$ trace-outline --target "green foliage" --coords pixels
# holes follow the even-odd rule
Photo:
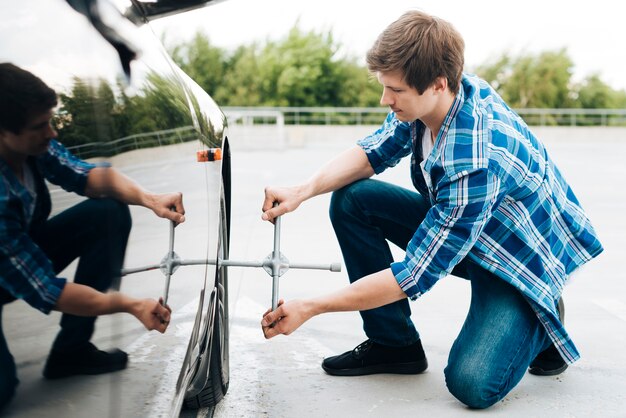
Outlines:
[[[478,67],[475,72],[490,83],[510,106],[514,108],[567,108],[606,109],[626,107],[626,92],[613,90],[595,74],[588,77],[581,83],[576,84],[572,80],[572,76],[574,64],[564,48],[557,51],[547,51],[536,55],[532,54],[523,54],[518,57],[514,58],[504,54],[492,62]]]
[[[566,49],[554,52],[544,52],[538,55],[527,54],[514,59],[505,54],[493,63],[478,67],[476,73],[494,86],[506,102],[513,108],[568,108],[574,105],[570,92],[570,81],[572,74],[573,63],[567,54]]]
[[[577,87],[578,95],[578,101],[581,108],[626,108],[626,91],[615,91],[600,79],[599,75],[593,74],[588,77]]]
[[[190,114],[190,109],[186,94],[179,80],[162,76],[155,73],[149,73],[142,88],[132,96],[127,95],[120,80],[117,84],[115,90],[104,80],[87,80],[75,78],[70,92],[59,94],[60,107],[55,119],[59,140],[69,147],[90,144],[88,157],[113,155],[126,149],[112,149],[102,145],[117,139],[137,134],[144,134],[176,128],[185,128],[193,125]],[[174,136],[163,138],[142,137],[141,142],[132,145],[136,147],[148,147],[167,144],[180,139]]]
[[[231,53],[212,45],[206,35],[198,34],[190,41],[171,48],[175,61],[206,91],[222,106],[359,107],[378,107],[381,90],[377,81],[372,79],[366,68],[351,57],[340,57],[338,51],[342,48],[334,40],[331,32],[302,31],[297,24],[280,40],[241,46]],[[534,54],[526,53],[514,58],[505,53],[493,61],[480,66],[473,71],[491,83],[512,108],[626,108],[626,92],[612,90],[595,75],[576,85],[572,80],[574,64],[565,49]]]
[[[58,130],[63,133],[63,141],[68,146],[93,142],[95,138],[102,136],[114,137],[112,119],[114,115],[114,108],[115,102],[111,88],[103,80],[97,85],[90,84],[76,77],[71,94],[60,94],[61,107],[56,122]]]
[[[176,46],[171,50],[175,61],[210,94],[223,106],[290,106],[294,107],[311,106],[376,106],[379,99],[379,87],[369,79],[368,71],[351,57],[338,58],[339,45],[334,41],[331,33],[303,32],[296,24],[284,38],[278,41],[266,41],[263,45],[255,44],[239,47],[231,55],[211,45],[209,39],[203,35],[197,35],[188,43]],[[198,58],[202,55],[204,50],[211,56],[204,61]],[[221,64],[216,61],[222,59]]]
[[[379,105],[381,89],[377,81],[353,57],[339,56],[340,47],[329,32],[302,31],[297,24],[280,40],[241,46],[231,52],[213,46],[206,35],[199,33],[190,41],[174,47],[171,53],[177,64],[222,106],[347,107],[375,107]],[[173,136],[161,139],[160,132],[168,129],[195,126],[203,134],[211,134],[210,122],[200,117],[193,123],[189,110],[199,108],[193,96],[189,96],[176,75],[165,76],[154,73],[148,75],[142,88],[128,96],[121,80],[113,86],[103,80],[86,80],[75,78],[71,91],[59,95],[61,105],[55,120],[60,140],[68,146],[105,143],[133,135],[145,142],[133,144],[139,147],[154,146],[184,139]],[[553,108],[626,109],[626,91],[615,91],[594,74],[577,83],[572,82],[573,63],[565,49],[534,54],[523,54],[515,58],[504,54],[492,62],[478,67],[475,72],[493,85],[512,108]],[[358,123],[350,112],[334,115],[333,123]],[[597,124],[599,116],[591,114],[577,118],[578,124]],[[364,124],[380,121],[380,114],[358,116]],[[312,114],[309,123],[325,123],[327,115]],[[617,117],[603,122],[621,124],[622,120]],[[102,147],[98,155],[110,155],[111,151]],[[554,117],[541,123],[563,123]],[[159,131],[157,136],[139,135]]]
[[[201,33],[197,33],[188,43],[179,45],[173,48],[171,54],[175,62],[193,79],[206,91],[213,95],[220,85],[220,81],[224,78],[227,63],[226,54],[222,49],[211,46],[207,36]]]

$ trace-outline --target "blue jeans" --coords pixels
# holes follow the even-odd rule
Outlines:
[[[87,285],[100,291],[119,286],[119,279],[131,226],[130,212],[126,205],[111,199],[88,199],[55,216],[29,233],[31,237],[50,259],[57,274],[78,257],[79,260],[73,282]],[[79,349],[88,343],[93,334],[96,318],[63,314],[60,322],[61,328],[53,344],[52,350],[69,352]],[[18,383],[14,359],[8,349],[0,323],[0,408],[10,400]],[[0,289],[0,322],[2,312],[2,305],[14,299],[5,291]]]
[[[529,365],[539,352],[548,347],[550,342],[546,332],[522,294],[500,278],[468,260],[464,260],[453,270],[453,274],[471,281],[471,302],[467,318],[451,349],[445,373],[447,388],[460,401],[473,408],[485,408],[499,401],[520,381]],[[388,268],[393,261],[388,241],[404,249],[431,207],[428,199],[415,192],[381,181],[367,179],[355,182],[333,193],[330,208],[330,216],[344,259],[350,282],[375,272]],[[361,312],[364,330],[369,339],[380,344],[399,347],[411,344],[419,339],[419,334],[410,318],[409,300],[405,299],[382,307]]]

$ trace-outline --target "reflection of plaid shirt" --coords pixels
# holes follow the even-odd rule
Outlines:
[[[59,143],[53,140],[45,154],[27,160],[35,178],[37,195],[35,199],[31,194],[19,181],[9,166],[0,158],[0,234],[0,287],[15,297],[23,299],[32,306],[47,314],[53,308],[66,282],[64,278],[57,278],[50,261],[40,248],[33,242],[28,233],[32,226],[45,222],[51,211],[50,196],[43,178],[68,190],[83,195],[89,171],[95,166],[78,159],[71,154]]]
[[[461,89],[446,117],[424,166],[432,183],[427,185],[419,165],[422,160],[421,141],[424,125],[419,120],[409,124],[398,121],[392,112],[388,115],[382,127],[375,133],[359,141],[376,173],[397,164],[400,159],[412,153],[412,180],[419,193],[430,196],[432,207],[407,246],[405,260],[390,265],[395,277],[408,296],[416,300],[465,257],[505,280],[523,293],[564,358],[569,364],[580,357],[558,317],[555,306],[567,276],[574,270],[600,253],[602,249],[595,232],[574,194],[548,155],[544,145],[534,136],[521,118],[511,110],[488,84],[474,76],[464,75]]]

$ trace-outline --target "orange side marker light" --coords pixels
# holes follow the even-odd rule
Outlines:
[[[222,159],[222,152],[221,148],[212,148],[205,150],[197,151],[197,162],[204,162],[217,161]]]

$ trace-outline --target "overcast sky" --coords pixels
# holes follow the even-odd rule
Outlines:
[[[420,9],[452,22],[466,39],[466,64],[470,68],[508,51],[515,55],[524,52],[536,52],[566,48],[575,65],[574,72],[577,80],[593,73],[599,73],[602,79],[614,88],[626,89],[626,2],[619,0],[527,0],[516,2],[497,0],[388,0],[384,1],[310,0],[227,0],[210,7],[155,21],[157,31],[165,34],[168,43],[186,40],[199,30],[207,34],[216,46],[232,49],[239,45],[284,37],[297,20],[302,29],[331,30],[348,54],[361,59],[381,31],[408,9]]]

